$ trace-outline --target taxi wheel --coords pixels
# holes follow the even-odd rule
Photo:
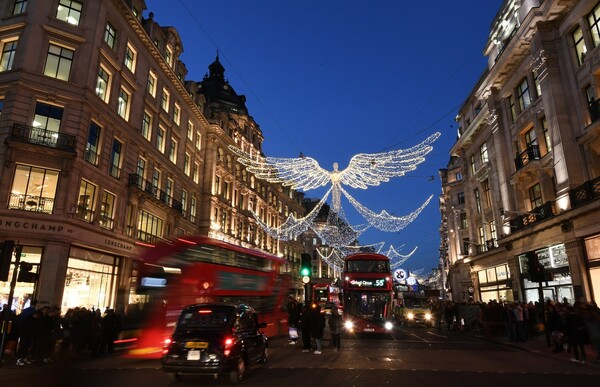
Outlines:
[[[180,373],[169,373],[169,378],[174,381],[176,382],[181,381],[183,377],[182,376]]]
[[[236,369],[230,372],[230,381],[234,384],[236,384],[243,380],[245,376],[246,372],[246,362],[243,356],[240,356],[238,359]]]

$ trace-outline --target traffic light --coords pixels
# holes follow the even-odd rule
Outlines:
[[[7,240],[0,244],[0,281],[7,281],[14,248],[15,244],[15,240]]]
[[[310,276],[312,272],[312,267],[311,256],[312,255],[305,253],[301,255],[302,262],[301,269],[301,275],[304,276]]]
[[[531,282],[541,282],[545,281],[545,269],[543,265],[539,262],[538,255],[534,252],[528,252],[526,254],[528,269],[528,276]]]
[[[22,261],[19,265],[20,267],[19,272],[17,278],[17,282],[36,282],[39,276],[38,273],[35,273],[31,272],[33,268],[33,264],[26,262]]]

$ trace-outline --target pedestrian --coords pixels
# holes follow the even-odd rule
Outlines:
[[[332,341],[332,345],[338,352],[341,348],[341,342],[342,320],[341,316],[339,313],[337,306],[334,306],[328,322],[329,327]]]
[[[300,317],[300,312],[298,304],[296,300],[292,297],[290,297],[287,307],[288,311],[288,330],[289,334],[290,344],[296,344],[298,337],[298,325]]]
[[[556,306],[553,301],[549,300],[546,303],[546,320],[547,328],[551,338],[551,341],[554,346],[553,352],[557,353],[564,351],[563,345],[564,331],[565,331],[561,316]]]
[[[586,358],[585,345],[588,340],[587,330],[582,316],[583,311],[581,302],[576,301],[573,307],[569,305],[567,308],[566,321],[566,333],[569,346],[572,350],[573,356],[570,361],[586,364]]]
[[[19,340],[17,350],[17,358],[16,363],[18,366],[22,366],[26,364],[31,364],[30,355],[32,350],[34,339],[37,329],[37,319],[39,319],[39,313],[37,310],[37,300],[34,299],[30,302],[30,306],[24,309],[18,316],[16,320]],[[36,317],[33,316],[37,313]]]
[[[119,332],[121,331],[122,327],[121,319],[119,315],[115,313],[114,309],[108,309],[104,317],[102,317],[101,324],[102,333],[101,334],[101,340],[100,347],[98,353],[99,356],[103,356],[105,353],[105,350],[108,355],[112,355],[114,352],[114,342],[118,337]]]
[[[316,347],[314,354],[318,355],[322,353],[322,342],[323,334],[325,326],[325,316],[321,313],[321,309],[319,305],[314,305],[311,314],[311,326],[310,333],[311,337],[315,339]]]
[[[302,307],[302,311],[300,317],[300,323],[303,345],[302,352],[308,352],[311,348],[311,315],[310,310],[306,304]]]

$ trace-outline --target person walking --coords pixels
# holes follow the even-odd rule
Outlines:
[[[299,323],[301,327],[301,331],[303,346],[302,352],[309,352],[311,348],[311,316],[309,307],[306,304],[302,307],[301,312],[300,319]]]
[[[300,318],[300,312],[298,304],[296,300],[291,296],[287,306],[288,312],[288,330],[289,334],[290,344],[296,344],[298,337],[298,326]]]
[[[572,350],[574,357],[570,360],[574,362],[586,363],[586,358],[585,345],[588,341],[588,337],[586,328],[582,314],[583,314],[582,304],[577,300],[573,306],[567,306],[566,323],[566,333],[569,346]]]
[[[333,346],[338,352],[341,348],[341,341],[342,319],[339,313],[337,306],[334,306],[332,310],[332,314],[330,315],[328,323],[331,335],[332,343]]]
[[[311,337],[315,339],[316,345],[316,349],[313,353],[318,355],[322,353],[322,342],[323,334],[325,326],[325,316],[321,313],[321,309],[319,305],[315,305],[312,311],[311,316],[311,326],[310,333]]]

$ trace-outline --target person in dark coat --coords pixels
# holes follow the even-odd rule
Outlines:
[[[311,324],[310,333],[311,337],[315,339],[316,345],[316,349],[313,354],[321,354],[322,346],[322,342],[323,334],[325,326],[325,316],[321,313],[321,309],[319,305],[315,305],[311,313]]]
[[[101,343],[99,353],[100,356],[104,355],[105,351],[110,355],[114,353],[114,342],[117,338],[122,326],[120,316],[115,313],[114,309],[108,309],[106,315],[102,318],[101,323],[102,332],[101,337]]]
[[[311,348],[311,316],[309,307],[305,304],[301,309],[300,322],[303,347],[302,352],[308,352]]]
[[[332,345],[338,352],[341,348],[341,343],[342,323],[342,319],[339,313],[337,306],[334,306],[328,322],[332,340]]]
[[[298,337],[298,326],[300,318],[300,312],[298,304],[296,300],[291,297],[287,306],[288,312],[288,318],[289,334],[290,344],[296,344]]]
[[[585,345],[588,340],[587,330],[582,315],[583,311],[580,302],[575,302],[575,306],[567,306],[566,323],[566,332],[568,343],[572,351],[574,356],[570,361],[579,362],[585,365],[586,359]]]

